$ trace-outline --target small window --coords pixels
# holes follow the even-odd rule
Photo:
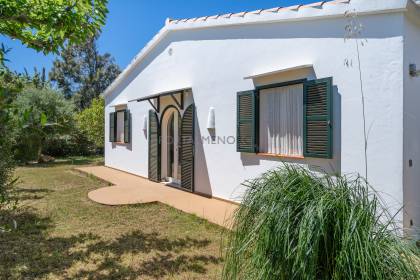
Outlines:
[[[260,90],[259,143],[259,152],[261,153],[277,155],[303,157],[303,84],[297,84],[288,86],[278,87]]]
[[[131,114],[129,110],[120,110],[115,112],[111,112],[109,115],[109,141],[119,143],[130,143],[131,135]]]

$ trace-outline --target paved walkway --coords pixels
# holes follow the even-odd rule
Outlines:
[[[89,192],[88,197],[95,202],[107,205],[120,205],[144,203],[155,202],[160,202],[171,206],[185,212],[194,214],[211,222],[223,226],[227,228],[234,210],[238,207],[236,204],[212,198],[205,197],[166,186],[160,183],[155,183],[138,176],[133,175],[107,167],[101,166],[96,166],[92,167],[86,167],[76,168],[80,171],[94,176],[109,182],[114,186],[105,187]]]

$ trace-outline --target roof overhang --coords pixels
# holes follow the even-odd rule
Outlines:
[[[305,65],[301,65],[284,68],[272,71],[254,74],[244,77],[244,79],[254,79],[282,73],[296,70],[309,69],[313,68],[313,65],[311,64],[303,64]]]
[[[127,102],[120,102],[120,103],[110,106],[111,107],[120,107],[127,106]]]

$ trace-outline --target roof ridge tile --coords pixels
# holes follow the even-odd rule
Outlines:
[[[286,7],[277,7],[265,9],[260,9],[252,11],[245,11],[234,13],[217,14],[217,15],[197,17],[192,18],[178,19],[172,19],[168,18],[166,21],[166,24],[175,24],[187,22],[205,21],[212,20],[216,20],[222,18],[228,19],[234,17],[240,17],[244,18],[248,15],[260,15],[264,13],[279,13],[283,11],[293,11],[298,12],[302,8],[310,8],[323,9],[324,5],[337,4],[349,4],[352,0],[334,0],[330,1],[326,0],[324,1],[320,1],[304,5],[300,4]]]
[[[276,13],[283,7],[275,7],[273,8],[265,9],[262,11],[267,12],[271,12]]]

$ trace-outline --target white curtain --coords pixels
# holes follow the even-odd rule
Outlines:
[[[303,156],[303,84],[260,90],[260,152],[279,155],[294,156]]]
[[[117,142],[124,142],[124,111],[120,111],[118,112],[117,113]]]

